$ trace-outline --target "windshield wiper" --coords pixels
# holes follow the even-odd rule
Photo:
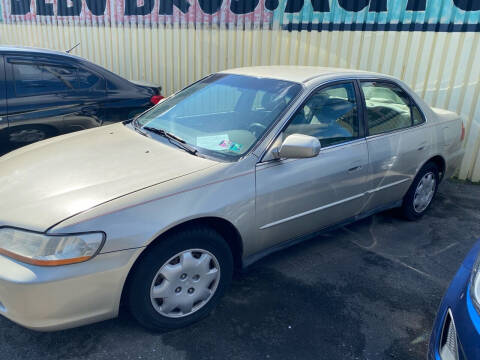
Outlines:
[[[141,129],[146,130],[167,138],[170,142],[180,147],[185,150],[191,154],[196,155],[198,151],[198,150],[187,144],[185,140],[171,133],[164,130],[165,129],[160,129],[146,126]]]

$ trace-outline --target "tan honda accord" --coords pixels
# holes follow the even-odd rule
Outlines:
[[[338,69],[284,66],[234,69],[210,75],[177,93],[131,121],[53,138],[12,152],[0,158],[0,314],[28,328],[39,330],[59,330],[116,317],[122,301],[140,323],[151,329],[173,329],[188,325],[206,316],[219,301],[230,283],[234,270],[248,265],[271,252],[301,241],[314,233],[335,227],[392,207],[400,207],[407,220],[418,219],[427,211],[442,179],[452,175],[462,156],[463,125],[459,117],[451,112],[430,108],[401,81],[379,74]]]

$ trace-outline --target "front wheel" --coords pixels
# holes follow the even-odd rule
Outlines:
[[[423,216],[430,206],[438,188],[439,178],[439,174],[438,167],[433,163],[427,163],[419,172],[415,178],[405,197],[404,198],[402,206],[402,212],[405,217],[410,220],[416,220]]]
[[[136,266],[129,282],[128,301],[131,313],[144,326],[153,330],[170,330],[187,326],[207,316],[219,301],[232,279],[233,267],[233,258],[229,247],[224,239],[215,231],[209,228],[197,227],[173,233],[152,246]]]

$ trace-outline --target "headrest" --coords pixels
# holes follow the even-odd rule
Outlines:
[[[274,107],[280,104],[284,105],[286,104],[286,100],[284,97],[280,96],[277,94],[266,92],[268,93],[265,93],[261,100],[261,106],[265,109],[269,109]]]
[[[324,107],[329,98],[325,95],[321,94],[315,94],[309,101],[309,106],[312,111],[320,110],[323,106]]]

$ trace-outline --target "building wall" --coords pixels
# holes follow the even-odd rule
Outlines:
[[[462,114],[467,131],[465,156],[458,177],[480,182],[480,0],[181,0],[28,0],[0,0],[0,44],[39,46],[63,51],[81,43],[72,53],[85,57],[127,78],[148,81],[161,84],[165,94],[169,94],[210,73],[227,68],[256,65],[281,64],[313,65],[343,67],[376,71],[393,75],[405,81],[432,106],[449,109]]]

